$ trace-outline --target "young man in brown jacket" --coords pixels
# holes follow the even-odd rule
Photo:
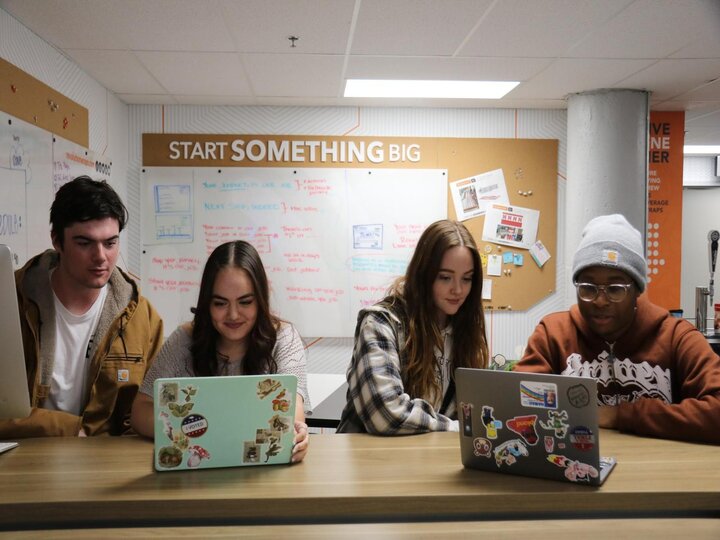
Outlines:
[[[598,217],[590,221],[584,230],[580,244],[574,256],[572,274],[578,301],[568,311],[551,314],[542,319],[529,340],[524,356],[516,366],[517,370],[593,377],[597,380],[600,427],[611,428],[646,436],[720,444],[720,358],[714,353],[705,337],[687,320],[672,317],[668,311],[651,303],[644,293],[647,279],[647,267],[640,233],[630,225],[624,217],[618,214]]]
[[[0,421],[0,439],[53,436],[120,435],[129,429],[129,413],[134,397],[147,369],[162,345],[162,322],[158,314],[146,299],[141,296],[134,280],[116,266],[119,250],[120,233],[127,222],[127,211],[116,192],[105,182],[97,182],[84,175],[64,185],[58,191],[50,211],[51,237],[54,250],[48,250],[30,259],[24,267],[15,273],[32,411],[28,417]]]

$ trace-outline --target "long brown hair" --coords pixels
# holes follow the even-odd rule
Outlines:
[[[455,247],[467,247],[471,253],[474,267],[471,290],[457,313],[448,319],[452,329],[453,352],[450,360],[452,376],[456,367],[486,368],[488,363],[488,351],[482,302],[482,268],[479,254],[475,241],[462,223],[449,220],[440,220],[430,225],[422,234],[404,276],[395,281],[390,290],[390,296],[402,300],[409,322],[404,346],[407,360],[402,375],[406,392],[413,397],[422,397],[432,401],[442,392],[435,375],[435,348],[443,349],[443,338],[436,320],[437,309],[433,296],[433,285],[438,275],[443,256],[448,249]]]
[[[253,246],[245,241],[238,240],[219,245],[210,255],[203,271],[197,305],[193,310],[194,314],[191,351],[195,376],[214,376],[218,373],[217,344],[219,334],[213,325],[210,312],[214,286],[219,271],[225,268],[235,268],[244,270],[252,282],[258,309],[256,322],[249,335],[248,346],[242,365],[244,374],[255,374],[274,373],[278,370],[272,353],[277,337],[277,329],[281,321],[271,314],[269,304],[269,288],[266,273],[259,255]]]

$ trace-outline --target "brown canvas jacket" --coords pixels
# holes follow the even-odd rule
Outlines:
[[[119,435],[129,431],[129,413],[134,398],[148,368],[162,346],[163,331],[162,320],[150,303],[141,295],[133,279],[116,267],[108,283],[108,292],[96,330],[90,345],[90,362],[84,410],[80,416],[43,408],[43,404],[50,391],[55,342],[54,306],[49,279],[51,269],[57,265],[58,254],[51,249],[31,259],[15,273],[32,410],[31,416],[23,419],[0,420],[0,439],[53,436],[76,436],[82,428],[86,435],[112,434]]]

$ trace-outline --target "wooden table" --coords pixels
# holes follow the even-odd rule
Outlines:
[[[683,517],[720,518],[720,447],[636,437],[603,430],[601,436],[602,454],[616,456],[618,464],[603,487],[599,488],[464,469],[460,463],[458,434],[438,433],[407,437],[384,438],[365,435],[312,435],[310,451],[304,463],[298,465],[156,473],[152,467],[152,443],[138,438],[79,438],[23,440],[19,447],[0,456],[0,530],[96,527],[129,527],[323,524],[443,521],[578,519],[595,518],[605,519]]]

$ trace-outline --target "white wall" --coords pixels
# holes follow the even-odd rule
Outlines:
[[[708,232],[713,229],[720,230],[720,178],[715,176],[715,157],[687,156],[684,160],[682,241],[681,300],[684,317],[695,321],[695,287],[709,287],[710,274]],[[715,277],[715,303],[720,302],[720,266],[717,266]],[[708,306],[708,318],[712,321],[712,309]],[[687,187],[704,185],[714,187]]]
[[[111,183],[127,204],[128,124],[128,107],[113,94],[84,72],[74,63],[15,19],[4,10],[0,9],[0,56],[57,91],[88,109],[89,115],[89,149],[109,157],[112,162]],[[127,233],[122,241],[122,252],[125,263],[120,265],[139,273],[139,266],[133,267],[127,259]],[[139,211],[135,211],[129,207],[131,224],[139,215]],[[82,31],[82,29],[68,29],[68,31]]]

